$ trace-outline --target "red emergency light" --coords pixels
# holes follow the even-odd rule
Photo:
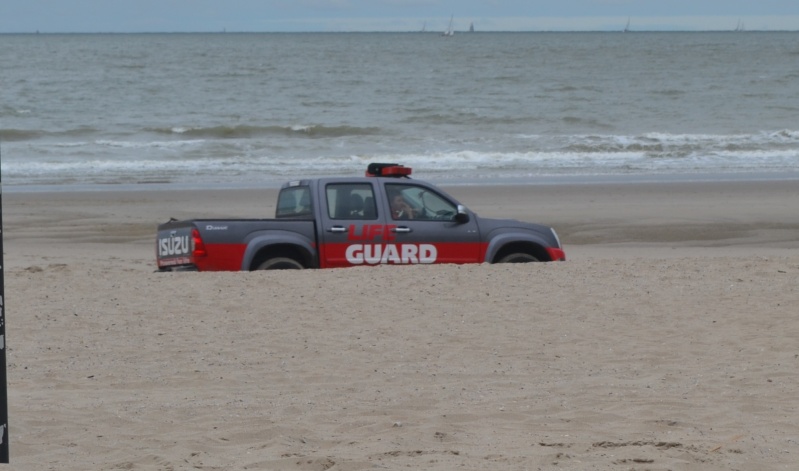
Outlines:
[[[412,173],[412,169],[396,163],[372,163],[368,165],[365,175],[368,177],[407,177]]]

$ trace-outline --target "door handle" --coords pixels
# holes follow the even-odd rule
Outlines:
[[[330,228],[329,227],[328,232],[335,233],[343,233],[347,232],[347,228],[346,228],[342,226],[334,226]]]
[[[392,232],[399,233],[408,233],[412,232],[411,228],[404,226],[400,226],[402,227],[396,227],[391,229]]]

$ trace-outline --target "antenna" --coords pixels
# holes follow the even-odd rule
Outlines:
[[[4,275],[3,246],[2,219],[2,176],[0,171],[0,463],[9,463],[8,411],[7,377],[6,366],[6,344],[5,330]],[[0,170],[2,167],[2,155],[0,151]]]

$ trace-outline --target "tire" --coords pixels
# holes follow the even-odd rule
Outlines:
[[[283,257],[274,257],[266,260],[259,265],[255,270],[271,270],[294,269],[303,269],[304,267],[297,261],[291,258]]]
[[[540,261],[534,256],[526,253],[513,253],[504,256],[496,262],[499,263],[525,263],[536,262]]]

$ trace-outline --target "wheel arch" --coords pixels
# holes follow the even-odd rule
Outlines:
[[[309,242],[297,237],[284,238],[284,237],[266,236],[254,239],[249,243],[242,261],[242,265],[241,269],[244,271],[250,271],[254,270],[264,262],[270,258],[279,257],[291,258],[299,263],[305,268],[316,268],[316,250]]]
[[[485,261],[489,263],[495,263],[504,257],[513,253],[525,253],[533,256],[540,261],[551,261],[551,257],[547,249],[547,245],[542,241],[532,237],[520,234],[504,234],[493,239],[489,244],[486,254]]]

